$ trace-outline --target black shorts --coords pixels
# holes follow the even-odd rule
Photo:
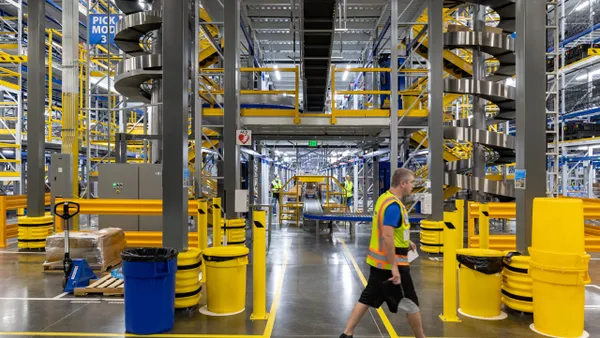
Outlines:
[[[360,303],[376,308],[379,308],[385,301],[391,313],[397,313],[399,302],[404,298],[410,299],[418,308],[419,303],[418,298],[412,280],[410,273],[410,268],[407,266],[398,266],[401,278],[401,285],[395,285],[388,281],[392,276],[391,271],[377,268],[370,266],[370,272],[369,279],[366,287],[359,298]]]

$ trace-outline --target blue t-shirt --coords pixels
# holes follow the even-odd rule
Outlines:
[[[402,217],[401,215],[401,211],[400,207],[398,203],[391,203],[386,209],[384,213],[383,225],[390,226],[397,228],[400,226]]]

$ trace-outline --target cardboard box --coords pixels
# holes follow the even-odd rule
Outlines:
[[[496,34],[502,34],[503,32],[503,30],[501,28],[488,26],[487,25],[484,27],[484,31]]]
[[[70,255],[71,259],[81,258],[86,259],[90,266],[99,266],[102,271],[119,264],[121,260],[120,252],[125,248],[125,238],[123,230],[116,228],[107,228],[96,231],[82,232],[69,232]],[[47,266],[62,262],[64,257],[64,233],[62,232],[49,236],[46,240],[46,261],[43,265]]]
[[[471,30],[468,26],[452,24],[449,24],[447,30],[449,32],[470,31]]]

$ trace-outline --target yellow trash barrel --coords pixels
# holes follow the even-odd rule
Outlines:
[[[206,286],[207,308],[210,312],[223,315],[228,314],[236,314],[244,311],[246,299],[246,268],[248,261],[249,249],[241,246],[208,247],[203,253],[204,261],[206,265]]]
[[[177,269],[175,287],[175,308],[189,308],[198,305],[201,298],[201,292],[202,288],[199,276],[202,262],[201,251],[196,248],[191,248],[184,252],[180,252],[177,257]]]
[[[443,252],[443,223],[425,220],[420,221],[420,247],[422,251],[435,254]]]
[[[459,313],[469,317],[488,320],[503,319],[506,315],[501,312],[501,290],[502,278],[501,274],[502,266],[503,252],[495,250],[469,248],[471,249],[460,249],[456,251],[459,264]]]
[[[581,337],[584,333],[585,285],[590,282],[588,267],[590,256],[584,252],[584,234],[583,201],[575,199],[536,198],[533,205],[532,246],[528,249],[531,256],[530,267],[530,275],[533,281],[533,300],[534,322],[532,329],[545,335],[560,337]]]
[[[529,313],[533,313],[533,299],[532,280],[529,274],[530,260],[530,256],[522,256],[517,252],[511,252],[507,251],[503,260],[502,281],[502,293],[501,302],[507,307],[514,310]]]

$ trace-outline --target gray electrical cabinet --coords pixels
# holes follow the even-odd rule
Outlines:
[[[99,165],[98,184],[98,197],[104,199],[162,199],[162,166],[155,164],[131,164],[105,163]],[[162,231],[162,216],[143,216],[121,215],[100,215],[99,222],[99,228],[117,227],[127,231]]]
[[[72,197],[73,192],[71,168],[71,155],[67,154],[53,153],[51,156],[51,163],[49,171],[49,184],[51,188],[51,192],[52,200],[57,197]]]

